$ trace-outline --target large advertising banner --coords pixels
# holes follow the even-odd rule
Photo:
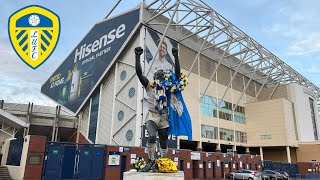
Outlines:
[[[111,64],[112,61],[116,55],[137,25],[139,21],[139,9],[134,10],[113,18],[97,23],[71,53],[53,74],[44,84],[41,88],[41,92],[73,112],[76,113],[84,102],[84,101],[93,90],[105,71]]]

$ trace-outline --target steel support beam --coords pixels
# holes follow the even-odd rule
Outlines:
[[[280,80],[279,83],[289,83],[296,82],[316,94],[317,98],[320,98],[320,89],[315,85],[281,60],[245,33],[239,29],[201,0],[182,0],[171,2],[173,1],[161,0],[155,0],[145,6],[148,10],[156,9],[150,18],[146,23],[148,25],[151,21],[160,16],[164,16],[171,20],[175,15],[167,13],[172,12],[177,13],[175,24],[170,21],[166,25],[166,30],[170,26],[178,26],[185,29],[188,32],[175,40],[183,44],[185,39],[195,36],[203,41],[208,40],[207,46],[206,43],[200,50],[200,54],[206,50],[215,51],[210,47],[219,48],[225,51],[229,51],[230,48],[233,48],[233,44],[240,43],[240,50],[238,49],[232,53],[224,56],[224,58],[231,56],[242,59],[244,54],[248,51],[252,52],[251,62],[245,62],[250,66],[256,66],[255,62],[258,62],[262,61],[262,66],[257,71],[267,77],[265,80],[274,79],[278,79],[279,74],[285,73],[284,80]],[[177,8],[173,11],[173,7],[178,3],[182,4],[182,6]],[[178,16],[181,12],[181,17],[179,20]],[[238,64],[232,68],[232,69],[238,67]],[[269,69],[273,69],[270,75]],[[276,71],[278,75],[273,75]],[[271,84],[267,80],[267,84]],[[154,16],[155,12],[158,15]],[[187,21],[187,24],[182,22]],[[213,14],[209,16],[210,12]],[[260,73],[259,76],[263,76]],[[212,75],[214,76],[216,72]]]
[[[277,84],[270,95],[268,99],[269,101],[278,87],[282,78],[284,75],[284,73],[279,80]]]
[[[217,71],[217,70],[219,67],[225,55],[226,51],[224,51],[223,55],[221,57],[218,62],[218,64],[211,76],[209,81],[207,85],[203,94],[204,96],[206,92],[211,83],[211,82]],[[230,41],[227,47],[227,49],[229,49],[231,42],[232,41]]]
[[[158,54],[162,43],[165,37],[170,26],[170,24],[171,24],[175,14],[176,13],[178,8],[180,4],[179,0],[178,2],[177,0],[176,2],[173,6],[169,7],[171,8],[175,7],[175,9],[171,18],[170,17],[170,21],[169,21],[163,34],[158,45],[157,51],[156,51],[155,55],[154,55],[149,69],[146,75],[147,77],[151,69],[155,59]],[[150,21],[150,19],[146,21],[146,23]]]
[[[248,51],[245,55],[245,56],[241,61],[234,73],[234,74],[231,79],[225,91],[224,92],[223,96],[221,97],[219,103],[218,102],[218,107],[220,107],[222,101],[227,93],[227,92],[229,89],[234,79],[238,72],[238,71],[240,68],[245,59],[245,58],[248,53]]]

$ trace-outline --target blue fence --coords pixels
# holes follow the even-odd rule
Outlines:
[[[290,177],[294,177],[298,176],[298,165],[294,163],[290,164],[291,163],[279,162],[267,161],[263,161],[262,164],[262,169],[265,170],[271,170],[280,171],[284,171],[288,173]]]
[[[295,180],[318,180],[320,179],[320,175],[318,174],[308,174],[303,176],[298,174],[294,176],[292,176],[292,179]]]
[[[105,147],[104,145],[64,143],[48,142],[47,144],[42,175],[42,179],[46,180],[69,179],[84,179],[89,180],[99,179],[104,179],[105,159]]]

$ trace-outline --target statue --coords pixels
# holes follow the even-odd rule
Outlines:
[[[136,60],[135,65],[136,73],[138,77],[140,82],[146,90],[148,99],[148,111],[149,111],[145,125],[147,130],[149,134],[149,138],[147,144],[146,144],[148,152],[148,162],[142,171],[145,172],[155,169],[156,163],[155,164],[156,141],[156,137],[157,131],[159,136],[160,144],[160,157],[167,157],[168,149],[167,143],[168,139],[169,119],[167,103],[167,97],[168,95],[165,87],[162,83],[166,77],[166,72],[171,69],[172,71],[172,65],[164,58],[167,52],[166,48],[168,47],[163,42],[160,46],[159,58],[156,58],[154,63],[150,71],[153,75],[153,81],[148,80],[148,78],[142,74],[142,68],[140,62],[140,56],[143,52],[143,50],[140,46],[135,48],[135,56]],[[178,51],[176,48],[172,48],[172,53],[175,59],[174,67],[176,79],[180,79],[180,67],[178,55]]]

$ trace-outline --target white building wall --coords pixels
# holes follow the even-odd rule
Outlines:
[[[115,75],[115,71],[113,68],[109,74],[108,74],[106,79],[102,85],[101,89],[100,100],[99,118],[97,126],[97,130],[96,141],[97,144],[110,144],[111,140],[112,117],[112,111],[114,100],[114,95]]]
[[[1,142],[0,146],[0,150],[1,150],[1,146],[2,147],[5,140],[11,138],[12,136],[8,134],[1,131],[0,132],[0,144]]]
[[[100,98],[100,103],[99,117],[97,131],[97,139],[96,143],[102,144],[134,146],[136,138],[140,138],[140,133],[136,133],[136,125],[137,119],[136,115],[137,101],[137,94],[143,89],[138,89],[138,79],[135,73],[135,59],[134,48],[140,45],[140,37],[138,34],[124,51],[120,58],[118,59],[114,68],[111,72],[107,74],[106,78],[103,82]],[[134,89],[134,96],[129,98],[129,93],[130,89]],[[131,131],[133,136],[131,140],[127,140],[126,136],[131,135]]]
[[[300,85],[296,84],[291,84],[289,85],[290,91],[290,99],[294,104],[295,115],[297,124],[298,136],[299,141],[306,142],[315,140],[313,129],[309,99],[310,98],[314,99],[315,116],[317,124],[318,135],[319,137],[319,117],[317,116],[318,112],[316,103],[316,99],[308,93],[306,88]]]
[[[83,109],[84,109],[82,113],[83,113],[82,116],[80,127],[80,131],[82,135],[86,137],[88,140],[88,129],[89,117],[90,103],[88,103]],[[88,101],[90,102],[90,100]]]

